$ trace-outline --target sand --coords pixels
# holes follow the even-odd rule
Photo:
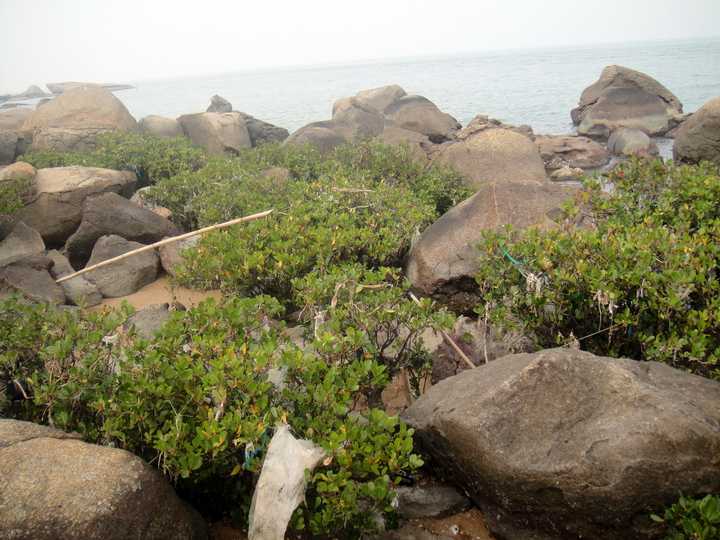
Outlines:
[[[194,290],[172,285],[168,276],[165,275],[131,295],[115,298],[107,298],[99,305],[90,309],[95,310],[99,310],[105,307],[119,307],[124,300],[138,310],[149,305],[178,302],[187,307],[195,306],[203,300],[210,298],[221,299],[222,293],[216,290],[208,291],[204,291]]]

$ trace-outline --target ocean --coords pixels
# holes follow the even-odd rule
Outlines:
[[[251,71],[158,80],[133,81],[134,89],[116,93],[136,118],[154,114],[173,117],[206,109],[213,94],[219,94],[231,102],[234,108],[292,131],[310,122],[329,119],[333,102],[338,98],[355,94],[359,90],[390,84],[400,84],[407,92],[423,95],[464,124],[478,114],[486,114],[512,124],[527,124],[540,134],[560,134],[572,132],[570,110],[575,107],[583,89],[596,80],[604,66],[618,64],[650,74],[678,96],[687,112],[692,112],[712,97],[720,96],[720,38],[713,39],[486,52],[433,58],[417,58],[338,65]]]

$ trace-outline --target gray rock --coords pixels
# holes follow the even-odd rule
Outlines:
[[[284,144],[293,145],[310,145],[314,147],[322,154],[327,154],[333,151],[337,147],[342,145],[348,142],[339,125],[332,121],[322,121],[309,124],[299,129],[290,135]]]
[[[397,488],[398,506],[398,512],[400,516],[406,519],[433,518],[440,518],[452,515],[468,509],[471,505],[470,501],[453,487],[448,485],[434,484]]]
[[[490,129],[504,129],[516,132],[527,137],[532,140],[536,138],[531,127],[526,125],[516,126],[506,124],[499,120],[491,118],[486,115],[477,115],[463,128],[458,131],[455,135],[456,140],[464,140],[472,137],[477,134]]]
[[[236,112],[220,113],[207,112],[180,116],[178,120],[185,134],[195,144],[203,148],[211,155],[237,154],[244,148],[250,148],[252,144],[246,123],[242,115]]]
[[[158,250],[162,266],[165,271],[172,276],[176,276],[176,270],[183,261],[183,252],[196,246],[202,238],[199,236],[195,236],[189,238],[161,246]]]
[[[406,91],[398,85],[390,85],[382,87],[364,90],[357,93],[355,99],[361,103],[374,109],[380,112],[384,112],[389,106],[407,95]],[[342,100],[340,100],[333,106],[333,116],[335,113],[335,109]]]
[[[548,134],[534,138],[547,170],[551,171],[566,167],[585,169],[598,169],[609,163],[610,155],[605,146],[586,137],[566,135],[554,136]]]
[[[0,267],[13,263],[33,255],[38,255],[44,253],[45,245],[39,233],[22,222],[17,222],[13,228],[10,234],[0,242]]]
[[[396,530],[389,531],[377,537],[381,540],[451,540],[456,537],[443,534],[436,534],[425,529],[414,523],[410,523]]]
[[[436,105],[424,97],[415,95],[401,97],[389,105],[384,111],[386,117],[402,128],[421,133],[429,137],[431,141],[438,143],[452,138],[457,130],[461,127],[457,120],[450,115],[439,110]]]
[[[155,281],[159,268],[159,258],[155,251],[151,250],[129,257],[118,262],[89,272],[85,275],[86,279],[95,284],[104,297],[119,297],[128,295]],[[94,246],[88,265],[92,265],[142,247],[144,245],[137,242],[132,242],[116,235],[102,236]]]
[[[263,144],[276,142],[280,143],[288,139],[289,133],[287,129],[280,127],[258,119],[246,113],[238,112],[244,120],[248,130],[253,148]]]
[[[343,134],[345,139],[352,141],[358,141],[374,137],[379,135],[383,132],[385,125],[385,118],[380,112],[355,98],[346,98],[335,103],[332,121]]]
[[[96,286],[81,275],[70,279],[59,284],[63,290],[67,299],[71,304],[79,306],[90,307],[101,304],[103,298]],[[55,280],[75,272],[66,257],[56,250],[51,250],[46,254],[54,263],[50,270],[51,275]]]
[[[151,211],[137,205],[115,193],[105,193],[87,198],[83,206],[83,217],[79,228],[67,241],[65,247],[66,252],[73,266],[79,266],[86,261],[97,239],[106,235],[117,235],[129,240],[148,244],[156,242],[167,236],[173,236],[179,232],[173,223]]]
[[[24,108],[17,108],[15,109],[0,112],[0,131],[5,130],[14,131],[16,132],[21,130],[25,122],[33,113],[32,109]]]
[[[720,97],[716,97],[705,104],[687,120],[681,125],[676,134],[673,151],[674,160],[692,163],[696,163],[705,160],[713,162],[720,166]]]
[[[141,119],[139,123],[139,132],[159,137],[168,138],[183,137],[184,133],[182,128],[177,120],[173,118],[169,118],[156,115],[150,115]]]
[[[613,153],[619,155],[630,156],[634,155],[641,156],[649,156],[658,154],[658,150],[657,146],[646,133],[638,129],[628,128],[621,128],[612,132],[608,141],[608,149]]]
[[[138,335],[145,339],[149,339],[153,338],[155,334],[167,321],[171,316],[171,312],[169,309],[169,304],[165,303],[146,306],[129,317],[125,324],[125,328],[134,328]]]
[[[0,165],[10,164],[14,161],[17,155],[18,135],[16,132],[8,130],[0,130]]]
[[[576,182],[581,180],[585,174],[584,169],[576,168],[572,168],[567,165],[553,171],[550,175],[550,179],[554,181],[574,181]]]
[[[509,533],[506,527],[536,531],[546,538],[602,538],[606,539],[649,538],[658,534],[648,516],[677,498],[678,493],[692,496],[720,491],[720,384],[658,363],[598,357],[575,349],[553,349],[531,354],[511,355],[435,384],[404,413],[405,420],[414,428],[420,449],[430,455],[435,466],[456,485],[463,488],[485,514],[492,531],[503,537],[523,538]]]
[[[27,258],[8,265],[0,269],[0,298],[13,294],[18,294],[31,301],[60,305],[65,303],[65,295],[62,288],[56,284],[54,279],[50,275],[48,271],[52,264],[47,258],[34,256],[34,258]]]
[[[205,523],[197,513],[179,499],[170,485],[156,470],[131,453],[122,450],[85,443],[76,435],[22,421],[0,419],[0,498],[0,537],[12,539],[54,540],[60,538],[71,540],[170,539],[204,539],[208,537]]]
[[[53,168],[39,169],[35,178],[36,193],[30,204],[18,212],[18,217],[31,227],[37,230],[48,244],[62,245],[80,224],[83,211],[83,203],[88,196],[105,192],[128,193],[134,188],[137,180],[134,173],[127,171],[120,171],[98,168],[73,166]]]
[[[420,133],[402,128],[386,123],[384,130],[376,139],[389,146],[406,146],[414,159],[424,164],[429,163],[428,153],[433,144],[428,137]]]
[[[218,95],[213,95],[211,99],[211,103],[205,112],[223,113],[227,113],[232,112],[232,104],[224,98]]]

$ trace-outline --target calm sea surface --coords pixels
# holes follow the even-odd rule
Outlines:
[[[605,65],[618,64],[642,71],[656,78],[680,98],[687,112],[692,112],[712,97],[720,96],[720,38],[707,40],[641,43],[584,47],[490,52],[439,58],[424,58],[334,66],[278,69],[270,71],[240,72],[209,76],[133,82],[138,88],[117,93],[137,119],[150,114],[172,116],[205,110],[212,95],[217,93],[229,100],[235,108],[293,131],[307,123],[330,118],[333,100],[353,94],[359,90],[394,83],[402,85],[407,92],[424,95],[464,124],[477,114],[483,113],[510,123],[531,125],[537,133],[566,133],[572,130],[569,113],[576,104],[582,90],[596,80]]]

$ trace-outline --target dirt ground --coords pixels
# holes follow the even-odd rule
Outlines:
[[[165,275],[134,293],[130,295],[118,298],[107,298],[99,305],[91,309],[98,310],[104,307],[119,307],[123,301],[127,301],[131,305],[137,310],[141,309],[149,305],[178,302],[187,307],[196,305],[206,298],[211,298],[220,299],[223,294],[219,291],[199,291],[171,285],[169,277]]]

